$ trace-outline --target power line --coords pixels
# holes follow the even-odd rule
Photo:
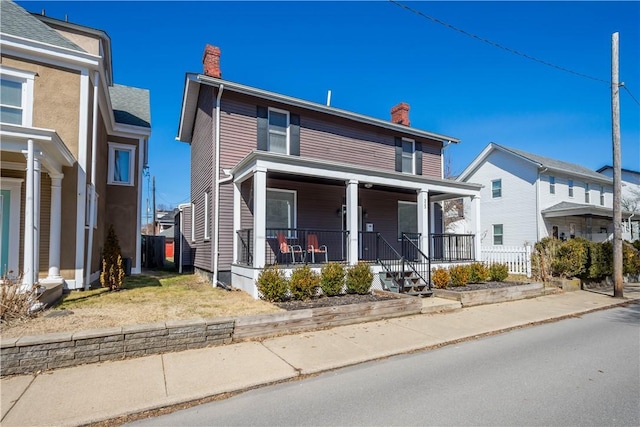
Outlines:
[[[462,34],[511,53],[539,63],[568,73],[588,79],[608,84],[611,85],[610,81],[605,80],[574,71],[554,64],[513,49],[474,34],[434,17],[428,15],[394,0],[387,0],[390,2],[404,9],[429,20],[438,24],[446,27]]]
[[[623,86],[623,87],[628,93],[630,97],[634,100],[636,104],[640,105],[640,102],[637,100],[626,86]]]

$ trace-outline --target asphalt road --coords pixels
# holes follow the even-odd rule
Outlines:
[[[253,390],[226,400],[205,404],[164,416],[135,422],[131,426],[312,426],[327,425],[406,426],[410,425],[573,426],[640,426],[640,304],[588,314],[582,317],[523,329],[425,352],[397,357],[338,370],[304,380]]]

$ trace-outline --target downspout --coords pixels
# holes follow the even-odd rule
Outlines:
[[[96,209],[95,184],[96,186],[97,141],[98,125],[97,121],[99,102],[98,104],[99,88],[99,71],[94,71],[93,103],[92,143],[91,162],[91,185],[90,203],[88,241],[85,268],[85,280],[84,289],[89,289],[90,285],[91,269],[91,260],[93,240],[93,232],[95,225],[94,221]]]
[[[546,172],[549,168],[545,168],[542,170],[538,170],[538,174],[536,184],[536,240],[538,241],[541,239],[540,234],[540,224],[539,226],[541,214],[540,209],[540,191],[541,175]]]
[[[215,195],[214,218],[213,266],[212,279],[214,286],[218,286],[219,252],[219,200],[220,180],[219,176],[220,172],[220,112],[221,98],[224,88],[224,84],[220,84],[217,95],[216,100],[215,129],[215,155],[214,178]]]

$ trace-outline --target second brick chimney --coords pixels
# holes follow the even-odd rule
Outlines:
[[[205,48],[204,54],[203,58],[204,74],[208,76],[217,78],[221,78],[220,61],[220,54],[221,56],[220,48],[218,47],[207,44]]]
[[[410,127],[409,114],[409,104],[402,102],[392,107],[391,112],[391,121],[394,123],[402,124]]]

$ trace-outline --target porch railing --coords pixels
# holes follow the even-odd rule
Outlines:
[[[267,265],[279,264],[284,265],[296,263],[314,263],[318,264],[328,262],[346,262],[348,252],[347,248],[349,232],[340,230],[297,229],[287,228],[266,228],[265,261]],[[282,247],[278,236],[286,242],[286,247]]]
[[[253,229],[242,229],[237,231],[238,240],[238,244],[237,251],[238,249],[237,259],[239,264],[248,265],[253,265]]]
[[[431,259],[423,253],[418,245],[420,234],[412,233],[402,233],[402,247],[404,257],[411,262],[406,263],[413,272],[423,280],[423,282],[428,284],[428,289],[431,290]]]
[[[475,261],[475,248],[474,243],[475,235],[471,234],[452,234],[446,233],[444,234],[430,234],[431,245],[430,256],[432,261],[452,262],[455,261]]]

